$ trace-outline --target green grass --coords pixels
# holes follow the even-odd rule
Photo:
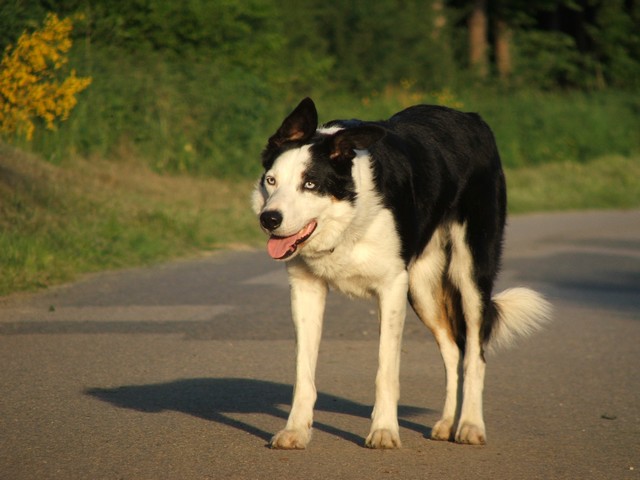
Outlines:
[[[480,113],[494,131],[507,173],[510,212],[596,208],[640,208],[640,96],[636,91],[546,92],[457,83],[459,90],[420,91],[409,78],[378,91],[347,91],[337,83],[310,76],[296,80],[295,68],[285,76],[259,74],[275,70],[268,65],[260,70],[219,59],[134,52],[87,42],[73,53],[70,66],[94,79],[90,87],[78,96],[78,104],[68,119],[51,132],[39,124],[33,141],[4,137],[13,147],[0,143],[0,294],[40,288],[77,278],[81,273],[147,264],[240,243],[255,244],[261,236],[249,207],[249,194],[260,167],[259,156],[266,140],[301,98],[308,95],[316,99],[321,123],[336,118],[382,119],[415,103],[434,103]],[[239,50],[243,57],[259,63],[264,59]]]
[[[37,289],[73,280],[83,273],[143,265],[238,245],[262,245],[262,237],[248,204],[253,181],[249,180],[198,179],[193,177],[159,175],[146,166],[135,162],[108,162],[101,160],[70,160],[55,166],[37,157],[0,144],[0,295]],[[595,208],[640,208],[640,157],[607,156],[586,164],[562,163],[507,170],[510,213],[519,213],[535,211]]]
[[[255,242],[258,237],[258,229],[249,210],[250,182],[219,181],[214,179],[200,180],[189,177],[161,176],[146,167],[134,163],[76,160],[54,165],[0,144],[0,296],[15,291],[31,290],[71,280],[83,273],[109,269],[142,265],[214,249]]]
[[[516,169],[507,169],[506,173],[509,201],[509,212],[514,213],[522,213],[534,211],[549,211],[566,210],[634,208],[640,207],[640,157],[605,156],[585,164],[566,162]]]
[[[595,93],[575,92],[558,93],[527,91],[520,91],[502,95],[498,94],[471,95],[464,108],[479,112],[493,129],[504,164],[509,167],[523,167],[561,162],[586,163],[606,155],[617,154],[625,157],[640,153],[640,96],[629,92],[603,91]]]

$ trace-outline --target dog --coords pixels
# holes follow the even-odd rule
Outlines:
[[[499,268],[506,214],[506,184],[493,132],[479,115],[439,106],[419,105],[405,109],[385,121],[335,120],[319,126],[316,105],[306,97],[283,121],[262,152],[263,173],[252,194],[252,207],[268,237],[267,250],[272,259],[286,262],[297,345],[296,379],[291,410],[285,427],[270,440],[272,449],[304,449],[310,440],[316,391],[314,381],[326,295],[330,288],[354,297],[372,297],[378,302],[380,341],[371,428],[364,445],[371,448],[396,448],[401,446],[397,414],[401,342],[407,302],[431,331],[439,347],[446,371],[446,398],[441,419],[433,426],[431,438],[467,444],[485,444],[486,436],[482,404],[486,348],[510,343],[514,337],[535,331],[550,318],[551,306],[539,293],[525,288],[512,288],[494,296],[491,291]]]

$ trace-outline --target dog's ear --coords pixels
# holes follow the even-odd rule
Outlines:
[[[308,139],[315,133],[318,123],[318,117],[316,108],[314,102],[308,97],[301,101],[297,107],[291,112],[273,136],[268,141],[270,146],[278,147],[287,142],[296,141],[304,141]]]
[[[355,157],[355,150],[365,150],[384,137],[386,133],[384,129],[380,127],[372,125],[366,125],[346,129],[338,131],[333,137],[333,143],[330,155],[330,159],[338,161],[350,160]]]

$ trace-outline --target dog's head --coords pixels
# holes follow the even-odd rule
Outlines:
[[[356,123],[348,128],[343,125],[318,129],[318,120],[316,108],[312,100],[306,97],[294,110],[270,138],[262,156],[264,173],[255,188],[252,200],[254,212],[258,215],[261,227],[270,236],[267,247],[272,258],[279,260],[291,259],[302,251],[309,255],[320,254],[335,248],[343,232],[354,217],[357,194],[357,182],[352,174],[355,159],[367,155],[366,149],[385,135],[384,130],[376,126]]]

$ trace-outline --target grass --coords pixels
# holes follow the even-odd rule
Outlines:
[[[248,204],[253,181],[248,180],[223,180],[160,175],[142,163],[73,159],[54,165],[38,157],[0,144],[0,295],[37,289],[73,280],[83,273],[143,265],[239,245],[260,245],[262,238]],[[562,163],[507,170],[510,213],[591,208],[640,208],[640,157],[606,156],[587,164]]]
[[[517,91],[505,95],[495,94],[473,95],[465,103],[465,109],[479,112],[493,129],[504,164],[510,167],[527,167],[562,162],[588,163],[607,155],[615,154],[629,156],[640,152],[640,97],[631,93],[614,91],[603,91],[594,93],[578,92],[551,92]]]
[[[31,290],[74,279],[81,273],[146,264],[225,247],[234,243],[253,244],[261,237],[249,207],[249,193],[260,168],[258,157],[265,140],[304,95],[315,98],[322,123],[335,118],[381,119],[415,103],[434,103],[480,113],[494,131],[507,173],[510,212],[596,208],[627,208],[640,207],[640,96],[634,91],[540,91],[456,82],[449,87],[427,92],[429,83],[403,78],[379,91],[346,91],[338,84],[308,77],[292,82],[290,76],[263,75],[261,69],[241,62],[231,68],[223,55],[218,59],[134,52],[86,42],[71,55],[71,66],[94,81],[80,96],[71,116],[51,132],[39,124],[32,141],[4,136],[14,147],[0,143],[0,296],[14,291]]]
[[[543,92],[531,90],[505,90],[486,88],[457,92],[446,88],[438,91],[424,92],[400,85],[388,88],[383,92],[354,102],[353,96],[321,95],[316,99],[321,121],[326,121],[335,118],[360,118],[370,120],[382,119],[408,106],[420,103],[445,105],[464,111],[478,112],[493,130],[504,166],[516,168],[562,162],[588,163],[603,156],[614,154],[629,157],[640,152],[640,96],[634,93],[611,90],[595,92]]]
[[[243,243],[256,242],[258,231],[249,209],[251,181],[236,182],[211,179],[202,180],[183,176],[162,176],[139,164],[76,159],[53,165],[38,158],[0,144],[0,296],[16,291],[32,290],[71,280],[86,272],[142,265]]]
[[[538,166],[515,169],[507,169],[505,173],[507,180],[510,213],[524,213],[534,211],[581,210],[588,209],[627,209],[640,207],[640,157],[616,156],[604,156],[586,164],[571,162],[552,163]]]

